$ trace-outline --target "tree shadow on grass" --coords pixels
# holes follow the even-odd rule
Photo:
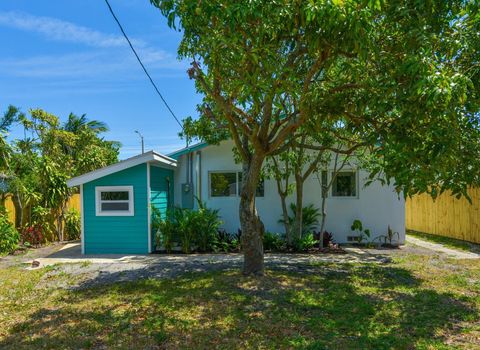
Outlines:
[[[193,348],[200,349],[223,348],[260,348],[359,349],[410,349],[423,346],[438,346],[446,341],[446,335],[460,331],[453,329],[456,322],[477,318],[477,311],[451,293],[442,293],[426,288],[407,270],[390,265],[367,264],[363,265],[345,264],[337,265],[322,264],[310,267],[308,273],[270,271],[265,277],[256,279],[242,276],[239,272],[229,271],[187,274],[174,279],[164,280],[147,279],[134,282],[120,283],[66,292],[53,300],[54,306],[33,311],[26,321],[19,323],[9,330],[9,335],[0,342],[1,348]]]

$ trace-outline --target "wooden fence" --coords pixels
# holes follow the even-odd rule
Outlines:
[[[472,242],[476,243],[480,243],[480,188],[468,190],[472,201],[471,205],[465,198],[457,199],[449,194],[443,194],[434,201],[429,196],[424,194],[415,196],[406,200],[406,228],[411,230],[434,234]]]
[[[9,220],[13,223],[15,219],[15,209],[14,205],[10,196],[6,198],[5,204],[5,208],[7,209]],[[67,204],[67,209],[74,208],[79,212],[80,212],[80,195],[78,194],[74,194],[70,199]]]

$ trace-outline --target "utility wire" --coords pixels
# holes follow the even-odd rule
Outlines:
[[[182,129],[183,131],[183,126],[170,107],[160,92],[152,78],[145,67],[136,51],[118,19],[112,9],[108,0],[105,0],[111,14],[118,25],[123,35],[127,41],[129,45],[135,56],[152,85],[170,113]]]

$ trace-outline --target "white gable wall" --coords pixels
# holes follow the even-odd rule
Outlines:
[[[348,235],[352,235],[350,227],[354,219],[360,219],[365,227],[370,229],[372,233],[372,238],[386,233],[388,225],[395,231],[400,232],[401,244],[405,240],[405,203],[403,197],[399,198],[392,186],[382,186],[378,181],[365,188],[364,186],[367,173],[359,170],[358,175],[357,198],[332,197],[330,192],[326,202],[327,219],[326,224],[326,230],[333,233],[335,241],[341,243],[346,241]],[[201,150],[201,198],[210,208],[219,209],[221,217],[224,222],[223,228],[230,232],[236,232],[240,226],[238,210],[240,197],[209,197],[209,173],[217,171],[241,171],[241,165],[235,163],[232,151],[233,143],[229,141],[217,146],[209,146]],[[267,230],[273,232],[284,232],[283,225],[277,223],[282,214],[280,199],[277,192],[276,181],[269,179],[265,179],[265,196],[257,198],[256,205],[260,216]],[[317,208],[321,208],[321,186],[315,174],[305,181],[304,192],[304,206],[313,203]],[[181,206],[181,184],[186,182],[186,161],[187,157],[183,155],[178,160],[178,167],[175,173],[175,199],[176,205]],[[193,179],[193,186],[197,188],[196,162],[198,158],[194,152]],[[291,196],[289,200],[293,202],[295,197]],[[350,170],[346,166],[343,170]]]

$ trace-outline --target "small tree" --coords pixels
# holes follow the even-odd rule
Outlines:
[[[312,152],[305,148],[292,143],[292,145],[285,151],[278,155],[274,155],[268,158],[266,164],[267,172],[271,178],[275,179],[282,207],[282,213],[283,219],[281,220],[285,228],[287,243],[291,244],[293,240],[301,238],[303,230],[303,194],[304,184],[308,177],[317,172],[326,161],[327,153],[325,150]],[[294,222],[290,225],[287,202],[287,196],[295,192],[295,205]],[[307,137],[303,136],[301,139],[303,145],[306,141]]]

